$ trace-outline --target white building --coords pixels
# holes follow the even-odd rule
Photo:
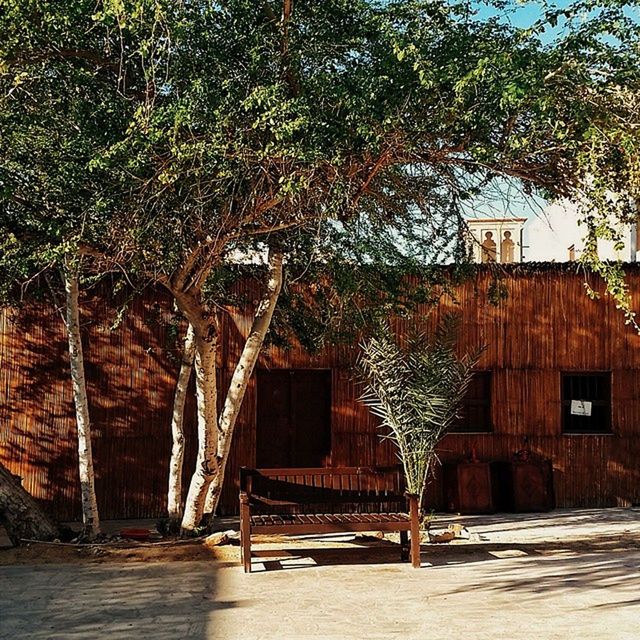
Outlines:
[[[471,234],[474,260],[478,262],[541,262],[545,261],[564,262],[579,259],[584,247],[585,226],[579,224],[580,217],[576,206],[567,201],[547,205],[539,214],[526,217],[496,218],[472,218],[465,220]],[[610,260],[635,261],[640,258],[640,237],[638,225],[622,225],[618,224],[624,244],[622,251],[615,251],[613,241],[598,241],[598,253],[601,259]],[[512,240],[514,243],[512,255],[509,251],[510,244],[506,240]]]
[[[495,262],[502,263],[521,262],[523,258],[523,231],[527,218],[491,218],[469,219],[465,220],[470,233],[473,256],[476,262]]]

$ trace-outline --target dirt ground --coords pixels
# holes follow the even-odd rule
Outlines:
[[[138,561],[153,562],[174,561],[231,560],[236,550],[230,547],[209,547],[200,540],[178,540],[153,543],[123,542],[89,545],[35,543],[25,543],[24,546],[0,549],[0,566],[20,564],[34,565],[45,564],[71,564]]]
[[[422,550],[424,555],[446,555],[468,557],[494,552],[499,553],[505,546],[532,548],[539,554],[553,554],[562,550],[576,552],[601,552],[640,549],[640,509],[605,509],[601,510],[559,510],[544,514],[502,514],[491,516],[436,516],[431,523],[431,531],[435,534],[445,532],[449,525],[461,524],[466,528],[468,537],[456,539],[446,544],[429,542],[429,536],[423,533]],[[226,563],[240,563],[238,541],[222,545],[210,544],[206,538],[187,540],[166,539],[154,542],[118,541],[98,544],[26,543],[18,548],[10,546],[8,540],[0,537],[0,565],[27,564],[96,563],[138,561],[151,562],[207,561],[215,560]],[[288,554],[300,549],[312,549],[329,564],[333,554],[338,564],[346,553],[356,560],[372,553],[386,557],[398,553],[399,535],[372,533],[318,536],[252,536],[253,546],[256,556],[268,556],[279,550]],[[155,528],[152,521],[116,521],[104,523],[106,532],[113,535],[128,526]],[[237,529],[237,521],[226,518],[221,528]]]

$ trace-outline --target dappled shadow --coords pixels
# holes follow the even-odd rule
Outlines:
[[[583,276],[551,268],[536,272],[517,267],[501,282],[510,294],[497,305],[488,304],[487,292],[497,276],[484,270],[456,290],[456,299],[445,296],[433,314],[423,307],[426,325],[434,326],[447,311],[463,310],[460,350],[488,344],[479,366],[493,371],[493,433],[481,434],[451,434],[442,441],[439,452],[442,462],[466,459],[474,449],[481,460],[509,460],[527,438],[532,453],[552,461],[557,505],[622,505],[639,502],[640,412],[640,354],[637,337],[624,326],[623,319],[610,302],[589,300],[584,296]],[[119,300],[111,300],[112,291],[95,288],[82,302],[82,325],[93,426],[98,500],[103,517],[154,517],[164,513],[171,439],[169,425],[179,354],[171,301],[165,292],[150,289],[130,303],[121,326],[109,331]],[[74,419],[62,318],[48,305],[34,304],[0,318],[0,388],[5,393],[0,403],[0,458],[14,472],[24,477],[25,487],[62,519],[78,518],[80,510]],[[259,368],[332,368],[332,466],[384,466],[397,461],[393,442],[380,439],[376,421],[357,399],[359,391],[352,379],[352,366],[358,351],[355,344],[332,344],[313,356],[300,349],[267,348],[260,358]],[[560,421],[560,374],[562,370],[612,370],[612,420],[614,435],[562,436]],[[256,386],[252,379],[242,406],[228,468],[220,512],[237,513],[237,467],[255,464]],[[251,320],[250,306],[222,315],[220,388],[225,390]],[[187,396],[186,422],[187,442],[184,470],[185,489],[194,463],[196,434],[193,390]],[[441,473],[436,473],[428,489],[427,508],[443,506]],[[237,289],[246,294],[242,299],[257,300],[256,283],[239,283]],[[640,296],[640,277],[635,267],[629,281],[633,296]],[[406,320],[396,325],[406,331]],[[591,278],[596,290],[602,284]]]
[[[473,540],[458,540],[448,544],[436,544],[423,541],[421,552],[423,564],[432,567],[473,564],[510,558],[561,557],[565,555],[581,556],[640,551],[640,522],[637,512],[620,510],[582,510],[575,513],[569,511],[553,514],[494,516],[476,516],[462,519],[471,528]],[[257,570],[277,570],[317,566],[370,564],[400,564],[400,545],[392,540],[365,535],[345,539],[344,534],[334,536],[328,535],[270,541],[268,537],[255,541],[252,549],[253,563]],[[436,529],[461,519],[440,517],[436,521]],[[506,534],[505,539],[500,539],[500,534]],[[491,528],[486,534],[482,531]]]
[[[130,301],[126,289],[112,295],[106,282],[83,296],[81,307],[81,328],[91,420],[97,497],[100,514],[104,517],[124,517],[159,516],[164,512],[171,440],[170,425],[174,388],[180,356],[179,332],[169,296],[164,291],[152,289]],[[6,398],[0,405],[0,458],[12,471],[23,478],[23,485],[59,520],[77,520],[80,516],[80,505],[75,417],[70,381],[67,342],[62,318],[52,305],[35,303],[24,306],[18,313],[5,313],[0,319],[0,325],[4,322],[0,343],[0,367],[6,379]],[[195,457],[195,399],[189,392],[185,412],[186,447],[184,471],[186,485]],[[112,328],[119,308],[126,304],[122,322],[116,329]]]
[[[471,574],[463,585],[446,591],[445,595],[473,592],[477,594],[495,592],[503,592],[517,598],[522,605],[543,595],[560,597],[601,589],[615,588],[618,596],[628,593],[633,598],[603,605],[610,608],[636,605],[635,597],[640,589],[640,574],[638,570],[640,559],[640,549],[623,553],[619,549],[572,552],[570,547],[556,549],[557,553],[550,553],[551,549],[543,550],[536,546],[516,545],[507,548],[522,551],[526,555],[517,556],[517,561],[513,562],[515,556],[507,556],[501,559],[493,557],[493,570],[484,569],[481,580],[475,580]],[[452,563],[442,561],[433,567],[434,571],[449,568]]]
[[[390,564],[400,564],[400,545],[390,541],[367,536],[356,536],[349,542],[348,546],[331,546],[332,535],[319,537],[310,536],[306,538],[311,546],[305,547],[302,539],[288,545],[286,541],[280,544],[274,543],[267,548],[255,544],[252,548],[252,570],[266,570],[270,571],[282,569],[286,570],[316,566],[349,565],[365,564],[369,565]],[[336,536],[334,542],[344,544],[344,536]],[[316,546],[319,541],[325,546]]]
[[[566,554],[585,555],[624,551],[640,551],[640,539],[625,540],[619,535],[611,535],[592,540],[575,540],[551,542],[513,543],[469,543],[448,545],[428,544],[421,545],[421,555],[423,564],[433,567],[457,565],[465,565],[511,558],[554,557]],[[252,548],[252,563],[260,570],[270,570],[300,568],[307,568],[311,566],[400,564],[400,547],[396,543],[376,540],[368,542],[353,542],[359,546],[351,546],[347,548],[309,546],[305,547],[298,544],[283,544],[277,548]]]
[[[439,545],[431,544],[422,546],[423,559],[427,560],[431,565],[436,566],[455,564],[465,564],[500,559],[518,557],[555,556],[566,554],[574,555],[604,553],[623,551],[640,551],[640,538],[635,538],[628,540],[618,534],[613,534],[609,536],[601,536],[591,539],[563,540],[520,543],[515,542],[472,543],[445,545]]]
[[[130,640],[134,638],[152,638],[156,640],[173,640],[178,637],[200,640],[211,637],[217,611],[241,606],[242,602],[225,600],[218,587],[218,569],[214,563],[182,563],[156,564],[134,563],[123,565],[98,565],[30,567],[2,567],[0,571],[3,587],[0,591],[0,638],[91,640],[104,637],[113,640]]]
[[[595,608],[604,609],[614,609],[618,608],[622,606],[633,606],[640,605],[640,598],[637,599],[627,600],[608,603],[602,603],[594,606]]]
[[[549,512],[512,514],[468,515],[437,514],[434,519],[433,524],[436,528],[441,528],[453,523],[461,523],[468,527],[473,527],[475,531],[481,534],[486,531],[490,531],[500,534],[523,532],[528,536],[532,535],[533,530],[541,530],[548,527],[555,527],[555,535],[565,535],[570,534],[573,538],[583,536],[606,535],[608,527],[630,526],[640,533],[640,510],[611,508],[609,509],[560,509]]]

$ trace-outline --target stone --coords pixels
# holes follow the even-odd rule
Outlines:
[[[439,533],[430,533],[429,538],[430,542],[435,543],[448,543],[455,539],[455,533],[452,531],[446,530]]]
[[[448,527],[448,531],[452,532],[456,539],[462,539],[469,540],[471,536],[469,531],[464,525],[458,524],[450,524]]]
[[[205,538],[204,543],[208,546],[218,546],[230,543],[229,542],[229,538],[226,532],[217,532],[210,535]]]

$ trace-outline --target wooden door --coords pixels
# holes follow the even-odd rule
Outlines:
[[[514,501],[514,511],[519,512],[527,512],[547,511],[553,509],[552,469],[549,461],[539,462],[511,462],[512,466]]]
[[[443,486],[447,510],[465,514],[490,513],[494,511],[492,496],[490,464],[481,462],[471,463],[460,462],[444,464]]]
[[[257,370],[257,413],[256,466],[260,468],[295,467],[322,467],[329,462],[331,443],[331,370],[288,369],[284,370]]]

